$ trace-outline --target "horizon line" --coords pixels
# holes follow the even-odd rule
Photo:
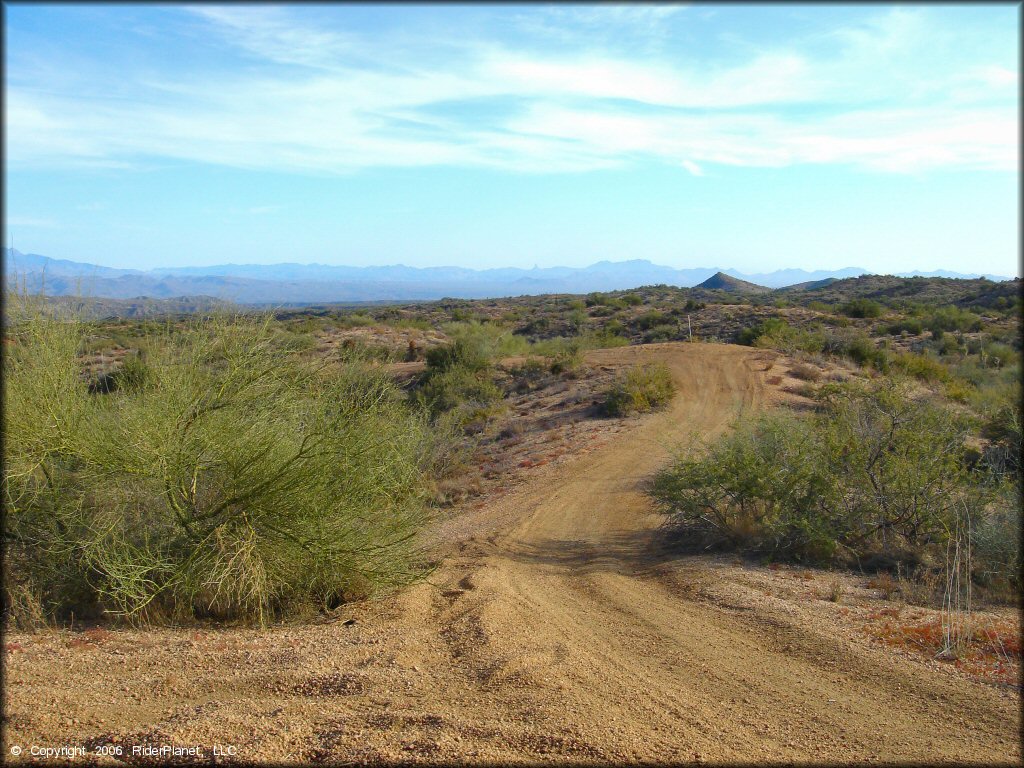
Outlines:
[[[582,271],[604,264],[622,264],[639,263],[676,271],[700,270],[727,273],[731,271],[741,275],[770,275],[781,272],[840,272],[857,269],[862,275],[893,276],[929,276],[936,272],[949,272],[961,275],[972,275],[997,277],[1006,280],[1020,279],[1022,275],[1005,275],[988,272],[965,272],[940,266],[928,271],[910,270],[902,274],[891,272],[877,272],[854,265],[833,268],[823,267],[812,268],[785,266],[771,270],[756,272],[745,272],[732,266],[674,266],[640,258],[618,260],[604,259],[579,267],[558,264],[546,266],[525,267],[514,265],[507,265],[478,268],[453,264],[436,264],[425,266],[412,266],[399,262],[384,264],[359,265],[355,264],[287,261],[264,263],[252,262],[223,262],[206,265],[166,265],[143,269],[128,267],[116,267],[105,264],[53,257],[42,254],[22,251],[4,246],[5,255],[35,256],[55,261],[64,261],[87,266],[146,274],[166,269],[213,269],[223,267],[276,267],[285,266],[366,269],[401,268],[416,270],[443,269],[459,269],[477,273],[508,269],[515,269],[525,272],[561,269]]]

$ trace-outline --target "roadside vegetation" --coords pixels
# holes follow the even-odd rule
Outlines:
[[[256,317],[207,317],[154,329],[115,372],[97,376],[83,374],[80,352],[89,328],[73,315],[60,316],[37,303],[9,296],[4,367],[5,601],[9,619],[19,626],[45,621],[114,616],[133,621],[176,621],[201,618],[258,621],[325,608],[413,578],[415,570],[408,543],[424,519],[426,462],[433,437],[427,421],[410,409],[391,380],[355,354],[329,365],[302,358],[276,343],[270,321]]]
[[[949,548],[971,552],[971,580],[994,597],[1020,594],[1020,503],[1017,475],[1021,437],[1017,404],[1004,403],[984,425],[992,437],[979,450],[969,439],[979,426],[978,419],[897,377],[872,381],[825,385],[816,393],[817,409],[808,416],[778,413],[739,422],[732,432],[695,453],[680,454],[654,481],[652,492],[677,537],[695,548],[740,550],[772,558],[923,574],[946,568]]]
[[[603,405],[605,411],[608,415],[617,416],[646,412],[665,405],[670,401],[675,392],[675,386],[668,368],[663,364],[651,364],[640,366],[634,366],[618,377],[608,392]]]

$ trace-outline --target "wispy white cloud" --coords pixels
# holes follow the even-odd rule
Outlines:
[[[16,166],[91,164],[114,166],[162,159],[311,173],[344,173],[366,167],[453,165],[539,173],[581,171],[619,166],[643,158],[665,161],[699,176],[708,164],[779,167],[800,164],[850,164],[889,173],[953,167],[1010,170],[1018,168],[1018,120],[1013,96],[1018,74],[999,63],[976,62],[953,73],[914,79],[915,70],[896,65],[921,46],[929,31],[914,11],[892,11],[824,36],[837,48],[826,56],[810,54],[796,46],[752,50],[726,63],[659,55],[628,57],[603,47],[579,46],[545,52],[487,39],[459,41],[456,34],[407,48],[386,36],[378,40],[343,29],[318,27],[292,8],[191,6],[188,13],[263,67],[160,79],[119,72],[118,98],[105,99],[19,82],[7,92],[7,161]],[[536,16],[538,23],[584,29],[616,18],[633,29],[659,28],[684,9],[674,6],[550,7]],[[424,54],[433,41],[448,53],[440,58]]]
[[[705,175],[702,168],[696,163],[690,160],[685,159],[681,161],[681,165],[693,176],[701,177]]]
[[[59,229],[63,227],[59,222],[50,218],[13,215],[7,217],[6,222],[6,228],[9,230],[18,228],[33,229]]]

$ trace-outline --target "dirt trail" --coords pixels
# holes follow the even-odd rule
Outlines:
[[[804,761],[1007,762],[1019,760],[1018,695],[960,677],[939,674],[819,626],[804,612],[768,598],[742,579],[743,568],[715,558],[678,558],[658,546],[657,523],[641,485],[666,460],[668,444],[691,433],[706,437],[722,430],[739,410],[761,408],[767,396],[757,351],[725,345],[664,344],[594,352],[591,363],[662,360],[669,365],[681,391],[668,411],[652,415],[601,449],[534,478],[473,519],[474,535],[445,542],[447,556],[431,579],[388,601],[355,607],[348,614],[355,622],[255,631],[120,633],[83,651],[52,638],[31,651],[8,655],[8,743],[45,738],[47,744],[118,741],[123,744],[232,744],[242,760],[409,761]],[[100,693],[90,699],[61,691],[60,683],[87,677]],[[63,713],[51,718],[28,704],[41,701]]]

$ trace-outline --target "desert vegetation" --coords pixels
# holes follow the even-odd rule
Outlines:
[[[607,393],[603,406],[608,414],[614,416],[645,412],[663,406],[668,403],[675,391],[675,386],[668,368],[663,364],[651,364],[640,366],[634,366],[619,376]]]
[[[652,494],[665,511],[676,536],[699,548],[727,548],[816,563],[840,562],[857,567],[915,570],[944,569],[949,546],[966,547],[969,538],[973,558],[970,579],[994,593],[1016,595],[1020,590],[1019,490],[1006,458],[1020,449],[1019,416],[1005,409],[999,436],[979,450],[968,445],[972,418],[925,392],[916,392],[906,379],[887,378],[873,381],[825,385],[816,393],[817,409],[812,415],[774,414],[738,422],[735,429],[700,452],[680,455],[653,483]]]
[[[226,316],[198,318],[153,332],[112,374],[84,376],[79,353],[88,330],[79,319],[17,298],[9,308],[4,371],[5,600],[14,623],[106,615],[137,621],[208,617],[256,620],[331,605],[408,579],[414,570],[407,543],[424,518],[424,475],[433,431],[407,404],[391,380],[354,353],[330,364],[306,360],[277,344],[268,319]]]
[[[8,302],[5,380],[9,557],[20,566],[4,588],[12,614],[29,618],[105,615],[142,619],[215,616],[257,619],[328,606],[412,577],[411,540],[432,507],[471,496],[512,468],[539,466],[568,451],[564,430],[661,406],[672,396],[671,376],[657,366],[596,370],[583,363],[589,350],[658,341],[733,342],[787,354],[796,392],[814,403],[815,413],[741,424],[724,442],[707,447],[715,461],[679,463],[659,480],[659,497],[675,523],[703,546],[730,546],[777,558],[864,564],[884,554],[911,570],[936,566],[956,510],[969,501],[976,581],[1015,590],[1012,548],[1020,448],[1018,283],[867,276],[811,288],[752,294],[661,286],[586,294],[276,310],[272,313],[145,315],[133,304],[127,317],[70,301]],[[900,425],[877,468],[891,493],[923,482],[929,494],[890,499],[873,488],[863,437],[882,429],[881,408],[895,408]],[[566,416],[526,416],[540,399]],[[952,447],[932,464],[917,464],[942,444]],[[778,455],[789,458],[780,480]]]

